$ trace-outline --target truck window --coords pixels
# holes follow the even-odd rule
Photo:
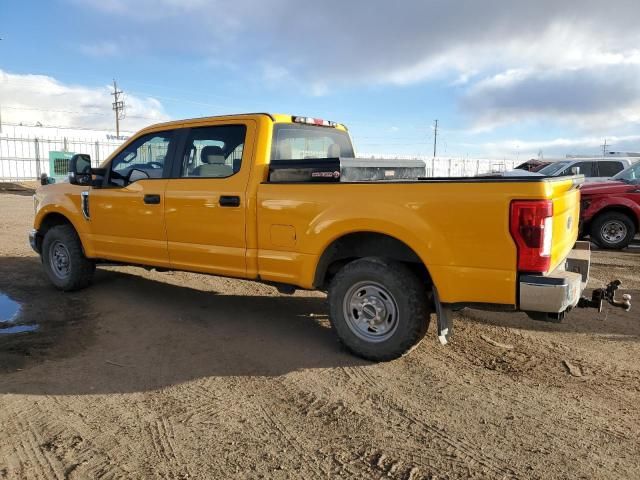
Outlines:
[[[124,186],[135,181],[143,179],[163,178],[165,162],[173,135],[173,131],[165,131],[145,135],[134,141],[117,154],[111,162],[108,180],[111,185]]]
[[[558,176],[568,175],[572,175],[572,168],[579,168],[579,174],[583,175],[586,177],[592,177],[596,176],[594,169],[594,162],[590,161],[584,162],[578,162],[571,165],[567,168],[560,174]]]
[[[617,161],[602,161],[598,163],[599,177],[611,177],[622,171],[624,167],[622,163]]]
[[[640,162],[638,162],[624,170],[618,174],[612,179],[616,180],[636,184],[640,183]]]
[[[180,177],[217,178],[226,178],[232,176],[241,169],[243,150],[246,134],[246,125],[227,125],[225,126],[217,126],[194,128],[190,130],[185,146]]]
[[[354,158],[354,151],[349,136],[345,131],[329,127],[322,127],[292,124],[275,124],[272,143],[271,160],[281,160],[347,157]]]
[[[570,161],[561,161],[557,162],[553,162],[537,171],[539,173],[546,176],[553,176],[563,169],[563,168],[571,163]]]

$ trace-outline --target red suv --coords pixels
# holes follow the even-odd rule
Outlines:
[[[619,249],[627,247],[640,228],[640,162],[629,167],[616,175],[608,182],[585,184],[581,187],[581,232],[585,235],[589,234],[592,240],[602,248]]]

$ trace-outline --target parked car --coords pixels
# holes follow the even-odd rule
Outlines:
[[[444,344],[452,333],[452,310],[473,305],[539,314],[556,322],[575,306],[599,306],[602,296],[584,304],[581,294],[586,285],[590,259],[589,242],[577,242],[581,177],[479,178],[349,181],[341,179],[342,157],[355,157],[348,131],[343,125],[309,117],[263,114],[247,114],[176,121],[151,126],[134,135],[96,169],[91,167],[88,155],[77,154],[70,162],[70,182],[40,186],[34,196],[35,218],[30,240],[52,285],[66,291],[88,287],[97,264],[116,263],[196,272],[267,282],[290,294],[297,288],[327,291],[331,324],[340,339],[352,352],[371,360],[389,360],[410,351],[426,333],[431,312],[436,313],[438,338]],[[395,172],[392,165],[384,169],[384,179],[394,178]]]
[[[619,249],[627,247],[636,234],[640,229],[640,161],[616,175],[608,182],[587,185],[583,185],[581,189],[582,196],[581,203],[581,232],[590,235],[591,240],[602,248]]]
[[[581,158],[579,159],[571,159],[556,161],[552,162],[538,170],[534,171],[529,171],[517,169],[506,172],[502,175],[507,177],[524,176],[562,176],[571,175],[577,173],[584,175],[587,182],[599,182],[606,181],[615,175],[631,165],[631,160],[624,158]]]

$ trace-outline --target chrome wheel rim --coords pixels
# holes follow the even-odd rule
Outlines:
[[[50,248],[49,262],[53,273],[58,278],[62,280],[67,278],[70,274],[70,256],[67,246],[57,240],[53,242]]]
[[[398,324],[398,307],[394,297],[385,287],[378,283],[369,281],[355,283],[347,292],[343,301],[343,312],[349,329],[358,337],[369,342],[381,342],[390,338],[396,331]]]
[[[609,243],[613,244],[618,243],[624,239],[627,235],[627,227],[624,223],[617,220],[612,220],[603,224],[601,228],[601,235],[604,240]]]

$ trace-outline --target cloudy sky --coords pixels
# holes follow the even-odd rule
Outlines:
[[[269,111],[317,116],[349,124],[358,152],[429,155],[432,151],[434,118],[439,120],[439,152],[444,155],[534,158],[541,149],[546,157],[598,152],[605,137],[614,150],[640,151],[640,1],[544,0],[529,1],[480,0],[353,0],[301,2],[297,0],[96,0],[4,1],[0,3],[0,102],[3,121],[92,128],[114,128],[109,84],[115,76],[126,95],[127,113],[122,127],[130,131],[162,119],[251,111]]]

